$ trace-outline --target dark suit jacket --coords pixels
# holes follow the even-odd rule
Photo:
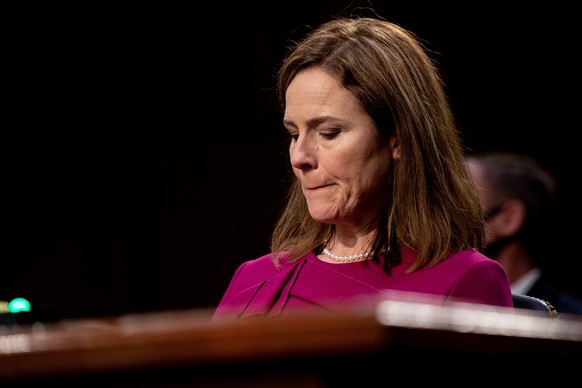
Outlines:
[[[553,305],[558,314],[582,314],[582,300],[560,289],[553,283],[546,278],[542,274],[526,294],[546,301]]]

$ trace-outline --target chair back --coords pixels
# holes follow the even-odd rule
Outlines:
[[[559,315],[556,309],[548,302],[542,299],[527,295],[514,293],[512,295],[513,300],[514,308],[522,309],[539,311],[547,313],[549,317],[558,319]]]

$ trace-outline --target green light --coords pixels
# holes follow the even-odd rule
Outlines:
[[[31,310],[31,306],[29,301],[23,298],[14,298],[9,302],[8,307],[8,311],[12,313],[22,312],[25,311],[29,311]]]

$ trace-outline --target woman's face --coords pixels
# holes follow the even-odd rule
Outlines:
[[[350,91],[345,88],[330,74],[317,68],[311,68],[298,73],[290,84],[286,92],[286,105],[284,117],[284,124],[291,136],[289,151],[291,164],[294,172],[301,184],[302,190],[306,198],[310,214],[317,221],[333,224],[343,224],[354,227],[364,226],[377,216],[384,206],[388,188],[388,174],[391,157],[396,157],[397,150],[389,145],[388,141],[382,143],[375,124]]]

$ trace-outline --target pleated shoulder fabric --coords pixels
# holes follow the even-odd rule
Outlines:
[[[224,318],[242,318],[254,316],[280,316],[286,312],[306,308],[320,308],[330,310],[337,310],[355,301],[373,300],[390,295],[390,291],[398,291],[429,295],[445,303],[450,300],[507,307],[513,307],[512,297],[505,271],[499,263],[473,250],[465,250],[453,254],[438,265],[411,273],[405,272],[414,259],[414,252],[406,250],[401,264],[394,268],[390,275],[386,274],[381,265],[370,261],[337,264],[321,261],[312,251],[295,263],[289,264],[283,258],[281,268],[277,269],[272,262],[270,254],[243,263],[238,267],[214,313],[213,319]]]

